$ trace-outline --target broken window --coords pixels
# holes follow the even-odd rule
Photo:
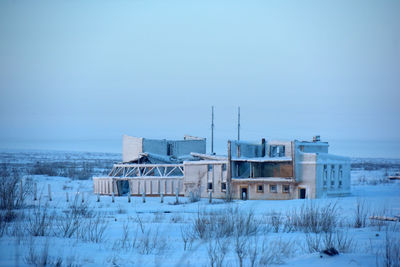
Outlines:
[[[208,164],[208,171],[212,171],[213,169],[213,165],[212,164]]]
[[[285,156],[285,146],[283,145],[271,145],[270,148],[270,157],[281,157]]]
[[[171,144],[167,144],[167,155],[172,155],[172,145]]]
[[[270,187],[270,192],[273,193],[277,193],[277,185],[271,184]]]
[[[257,187],[257,192],[259,193],[263,193],[264,191],[264,185],[262,184],[258,184]]]
[[[222,171],[226,171],[226,164],[222,164]]]
[[[290,186],[288,185],[282,185],[282,192],[285,193],[289,193],[290,191]]]
[[[342,186],[343,172],[342,167],[343,166],[339,165],[339,181],[338,184],[340,188]]]
[[[223,182],[221,184],[221,191],[226,191],[226,184],[227,183]]]
[[[212,190],[213,188],[213,184],[210,182],[209,181],[207,188],[209,189],[207,190]]]

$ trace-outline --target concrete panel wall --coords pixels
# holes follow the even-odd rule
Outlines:
[[[123,162],[128,162],[137,159],[139,154],[143,152],[143,138],[132,137],[127,135],[123,135],[123,147],[122,152]]]
[[[160,140],[143,138],[143,152],[153,153],[156,154],[163,155],[167,155],[167,140]]]
[[[240,149],[240,158],[241,157],[250,157],[248,158],[257,157],[261,157],[262,151],[262,145],[260,144],[256,144],[248,143],[240,141],[231,141],[231,149],[232,157],[238,157],[238,153]],[[239,146],[240,148],[239,150],[238,148]]]
[[[207,162],[203,164],[195,163],[185,162],[185,174],[184,187],[185,195],[189,196],[191,192],[195,193],[199,193],[201,197],[206,198],[211,190],[214,198],[225,198],[225,192],[222,188],[222,183],[226,183],[226,179],[227,171],[223,169],[222,165],[226,165],[226,163],[217,162]],[[210,191],[208,188],[208,183],[212,183],[212,188]]]
[[[189,155],[192,152],[200,153],[205,154],[206,152],[206,141],[205,139],[201,139],[199,140],[186,140],[168,141],[169,144],[171,144],[172,151],[172,155],[177,156]]]

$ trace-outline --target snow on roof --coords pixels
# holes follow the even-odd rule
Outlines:
[[[193,152],[191,152],[190,155],[196,157],[204,159],[213,160],[227,160],[227,157],[225,156],[221,156],[205,154]]]
[[[227,160],[199,160],[197,161],[184,161],[184,164],[187,165],[204,165],[209,164],[216,165],[227,164]]]

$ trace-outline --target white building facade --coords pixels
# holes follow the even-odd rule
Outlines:
[[[121,195],[127,194],[136,195],[145,194],[149,196],[170,195],[190,196],[195,194],[201,197],[209,197],[210,191],[214,198],[226,198],[227,194],[234,199],[274,200],[323,198],[333,196],[345,196],[350,194],[350,158],[329,154],[329,144],[316,137],[311,141],[267,141],[263,140],[259,143],[236,141],[228,142],[228,156],[218,156],[205,154],[205,139],[197,138],[191,138],[179,141],[179,151],[185,151],[177,157],[167,152],[163,155],[157,155],[147,152],[141,148],[133,153],[128,149],[139,145],[141,138],[128,138],[124,136],[124,158],[130,159],[129,163],[115,164],[108,177],[94,177],[94,194]],[[154,145],[150,141],[146,144],[153,149]],[[159,149],[162,142],[155,141]],[[154,163],[155,159],[162,162]],[[133,146],[129,141],[134,142]]]

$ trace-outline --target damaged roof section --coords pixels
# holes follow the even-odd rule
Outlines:
[[[185,136],[183,140],[152,139],[123,135],[123,162],[133,162],[164,163],[181,163],[188,160],[195,160],[195,158],[190,154],[191,152],[206,153],[206,139],[204,138],[189,136]]]

